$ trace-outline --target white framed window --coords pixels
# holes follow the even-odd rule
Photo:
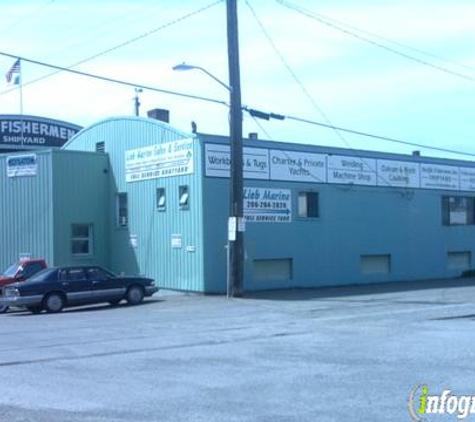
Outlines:
[[[189,190],[188,186],[182,185],[184,186],[179,186],[179,207],[181,210],[185,210],[189,209]]]
[[[120,227],[127,227],[128,225],[128,200],[127,193],[122,192],[117,194],[116,199],[116,204],[117,226]]]
[[[165,188],[157,188],[156,191],[156,200],[157,210],[160,211],[165,211],[166,209],[166,192]]]
[[[91,255],[93,254],[93,228],[92,224],[71,224],[71,254],[76,256]]]
[[[298,197],[298,218],[319,218],[319,203],[318,192],[310,191],[305,192],[299,192]]]
[[[98,141],[95,145],[96,149],[96,152],[99,152],[104,153],[105,151],[105,142],[103,141],[99,142]]]
[[[442,199],[442,203],[443,225],[475,225],[475,214],[474,207],[475,197],[449,196],[444,196]]]

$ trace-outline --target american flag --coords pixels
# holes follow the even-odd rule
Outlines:
[[[21,64],[20,59],[17,59],[13,65],[8,71],[5,75],[6,77],[7,83],[11,83],[13,75],[14,74],[20,74],[21,70]]]

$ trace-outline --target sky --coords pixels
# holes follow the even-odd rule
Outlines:
[[[288,0],[283,3],[275,0],[239,0],[238,7],[242,105],[261,110],[415,143],[465,152],[473,155],[456,155],[359,136],[293,120],[256,120],[244,113],[243,133],[257,132],[260,139],[408,154],[417,149],[422,155],[475,160],[475,120],[472,115],[475,108],[475,8],[474,0],[351,0]],[[0,0],[0,52],[63,67],[83,62],[72,69],[137,84],[229,102],[229,92],[204,73],[197,70],[182,72],[173,71],[173,66],[183,62],[204,68],[228,85],[226,2],[209,0],[106,0],[98,1],[48,0]],[[64,72],[51,75],[53,69],[22,61],[23,113],[58,119],[85,126],[110,117],[134,114],[134,88]],[[191,121],[195,121],[199,132],[229,135],[228,108],[224,105],[144,90],[140,95],[141,115],[154,108],[170,109],[170,124],[186,132],[191,132]],[[20,114],[20,91],[2,78],[0,84],[0,114]],[[0,54],[0,71],[7,72],[16,59]],[[338,30],[327,22],[337,22]]]

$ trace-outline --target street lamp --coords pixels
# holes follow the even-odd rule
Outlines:
[[[236,82],[237,90],[232,84],[228,85],[202,67],[183,63],[173,67],[173,70],[178,71],[199,70],[207,75],[229,91],[230,95],[230,154],[231,158],[230,179],[230,207],[228,225],[227,275],[227,297],[237,297],[242,295],[243,287],[244,250],[243,245],[244,226],[243,205],[243,158],[242,135],[242,111],[239,80],[233,75]],[[230,76],[231,81],[234,79]]]
[[[211,73],[205,69],[199,66],[190,65],[185,63],[181,63],[173,67],[172,69],[176,71],[198,70],[203,72],[214,80],[225,88],[231,93],[232,93],[232,87],[223,82]]]

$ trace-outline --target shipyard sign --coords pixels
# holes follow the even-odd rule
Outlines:
[[[60,148],[74,135],[82,128],[76,125],[61,121],[32,116],[10,115],[0,115],[0,149],[9,149],[7,150],[23,149]]]

